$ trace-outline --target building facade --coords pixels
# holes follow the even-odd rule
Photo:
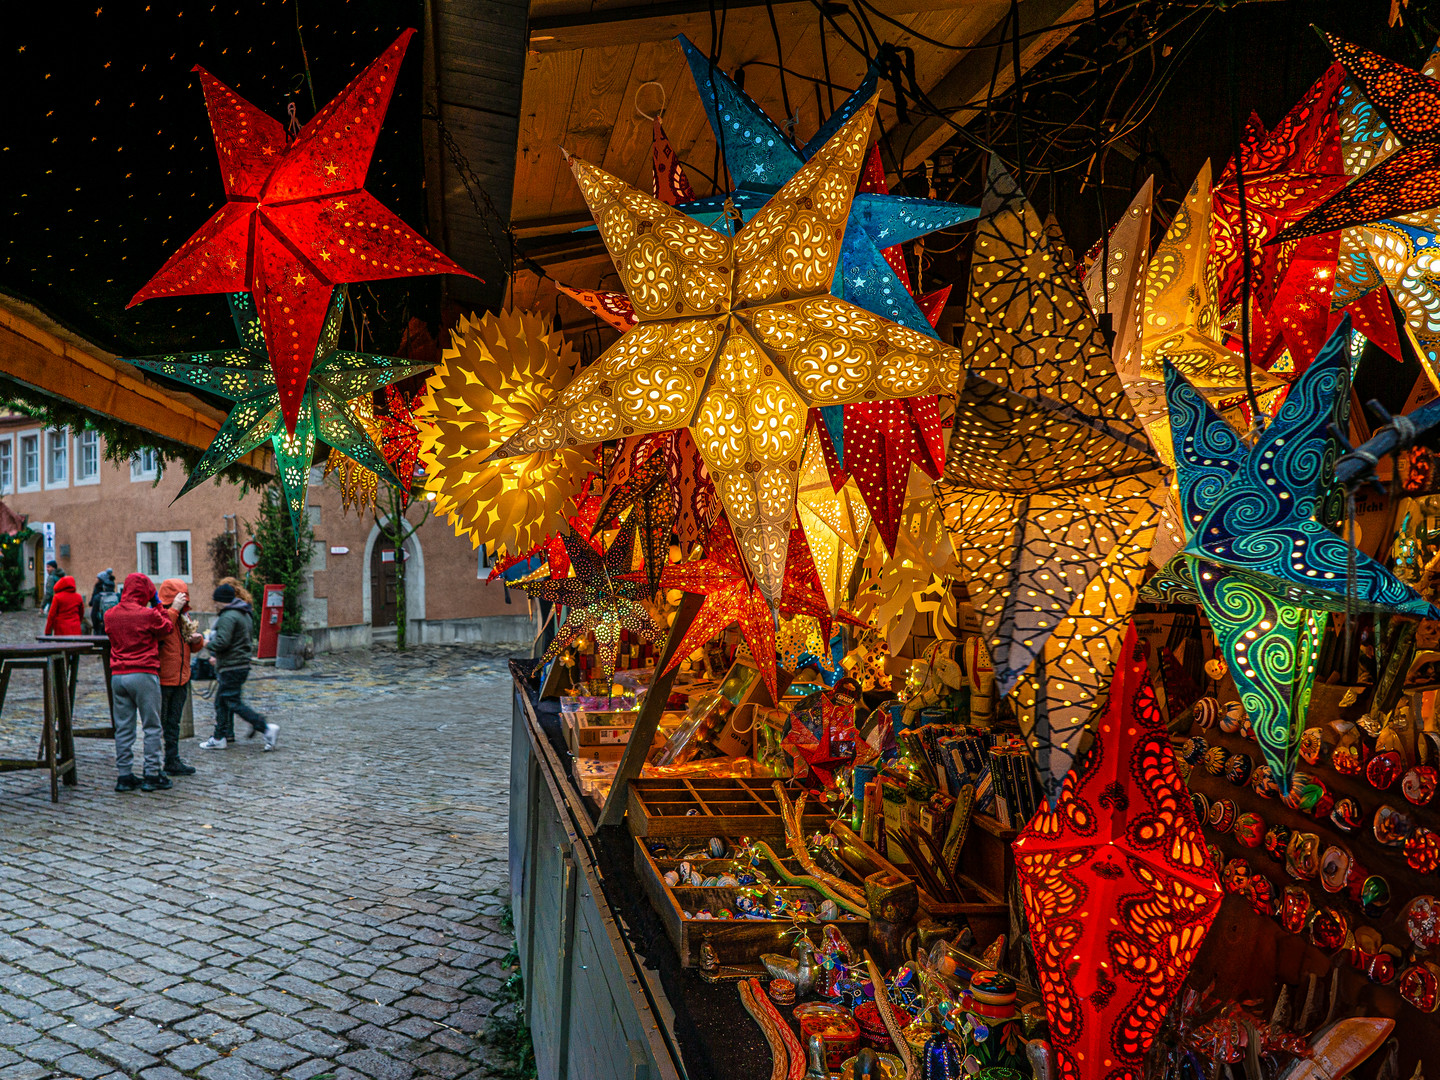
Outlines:
[[[143,450],[121,466],[105,460],[103,439],[96,432],[43,428],[25,416],[0,415],[0,498],[38,534],[27,546],[26,565],[41,589],[46,559],[54,557],[87,597],[100,571],[111,567],[119,580],[138,569],[157,582],[171,576],[191,583],[194,608],[208,611],[215,581],[210,550],[212,541],[230,531],[244,546],[259,515],[260,494],[222,480],[209,482],[176,499],[186,480],[182,466],[162,467],[154,451]],[[312,469],[307,501],[315,541],[307,594],[303,599],[304,622],[318,650],[365,646],[393,636],[396,619],[392,550],[374,513],[344,513],[338,489],[324,482],[322,468]],[[412,642],[479,641],[528,645],[534,635],[528,596],[485,581],[489,572],[467,539],[457,538],[446,521],[430,516],[405,545],[409,637]],[[423,506],[411,509],[410,520],[420,520]]]

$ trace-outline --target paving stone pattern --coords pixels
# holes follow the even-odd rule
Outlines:
[[[146,1080],[308,1080],[327,1073],[339,1080],[476,1080],[493,1074],[492,1053],[476,1041],[494,1007],[511,938],[500,929],[506,891],[509,689],[504,660],[472,648],[453,647],[329,655],[296,674],[255,669],[252,702],[282,725],[279,750],[262,754],[258,738],[212,753],[186,742],[183,753],[201,770],[168,792],[115,794],[112,745],[96,739],[78,743],[79,784],[51,806],[45,773],[0,773],[0,1080],[142,1077]],[[36,693],[17,684],[0,717],[0,756],[34,752]],[[28,615],[1,617],[0,637],[24,637]],[[201,701],[196,710],[197,734],[208,735],[213,708]],[[99,704],[98,680],[86,677],[81,708]]]

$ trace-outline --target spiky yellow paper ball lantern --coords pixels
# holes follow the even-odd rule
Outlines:
[[[433,495],[435,513],[442,514],[477,547],[483,545],[491,555],[526,553],[563,525],[583,477],[590,471],[587,456],[569,446],[487,461],[492,451],[532,420],[572,381],[579,367],[579,355],[545,317],[532,312],[505,311],[497,315],[461,317],[440,365],[429,379],[416,417],[422,422],[421,454],[426,467],[426,495]]]

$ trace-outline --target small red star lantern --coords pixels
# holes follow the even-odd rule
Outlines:
[[[706,599],[671,658],[667,671],[733,624],[738,624],[747,646],[764,679],[773,701],[777,701],[775,625],[773,613],[763,595],[751,584],[726,516],[722,510],[708,534],[705,558],[668,566],[661,577],[661,587],[702,595]]]
[[[853,476],[887,550],[894,553],[908,488],[911,465],[916,464],[929,478],[938,480],[944,471],[945,457],[944,436],[935,395],[844,405],[845,470]]]
[[[1180,777],[1133,623],[1125,638],[1106,710],[1084,768],[1067,776],[1056,810],[1037,813],[1013,847],[1060,1080],[1140,1080],[1144,1075],[1143,1060],[1216,915],[1223,895],[1187,790]]]
[[[419,425],[414,415],[414,410],[422,395],[418,393],[410,397],[388,385],[385,389],[387,412],[377,417],[381,433],[380,447],[382,455],[404,485],[407,501],[419,458],[420,440]]]
[[[289,141],[284,127],[198,66],[221,168],[227,201],[164,265],[130,302],[130,306],[153,297],[240,292],[253,293],[287,428],[292,433],[334,285],[434,273],[470,274],[438,251],[364,190],[363,184],[406,48],[414,30],[408,30]]]
[[[820,730],[818,737],[799,715],[791,715],[789,730],[782,741],[782,748],[795,759],[793,778],[817,790],[829,790],[835,787],[835,773],[841,769],[876,756],[870,746],[862,739],[854,725],[856,706],[860,699],[860,686],[852,677],[846,676],[832,689],[822,693],[820,703]]]

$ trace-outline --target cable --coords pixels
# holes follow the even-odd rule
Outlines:
[[[785,77],[786,71],[783,63],[784,59],[782,43],[773,6],[773,0],[766,0],[766,7],[775,43],[777,58],[775,66],[779,71],[782,100],[787,119],[797,118],[797,114],[792,110]]]

